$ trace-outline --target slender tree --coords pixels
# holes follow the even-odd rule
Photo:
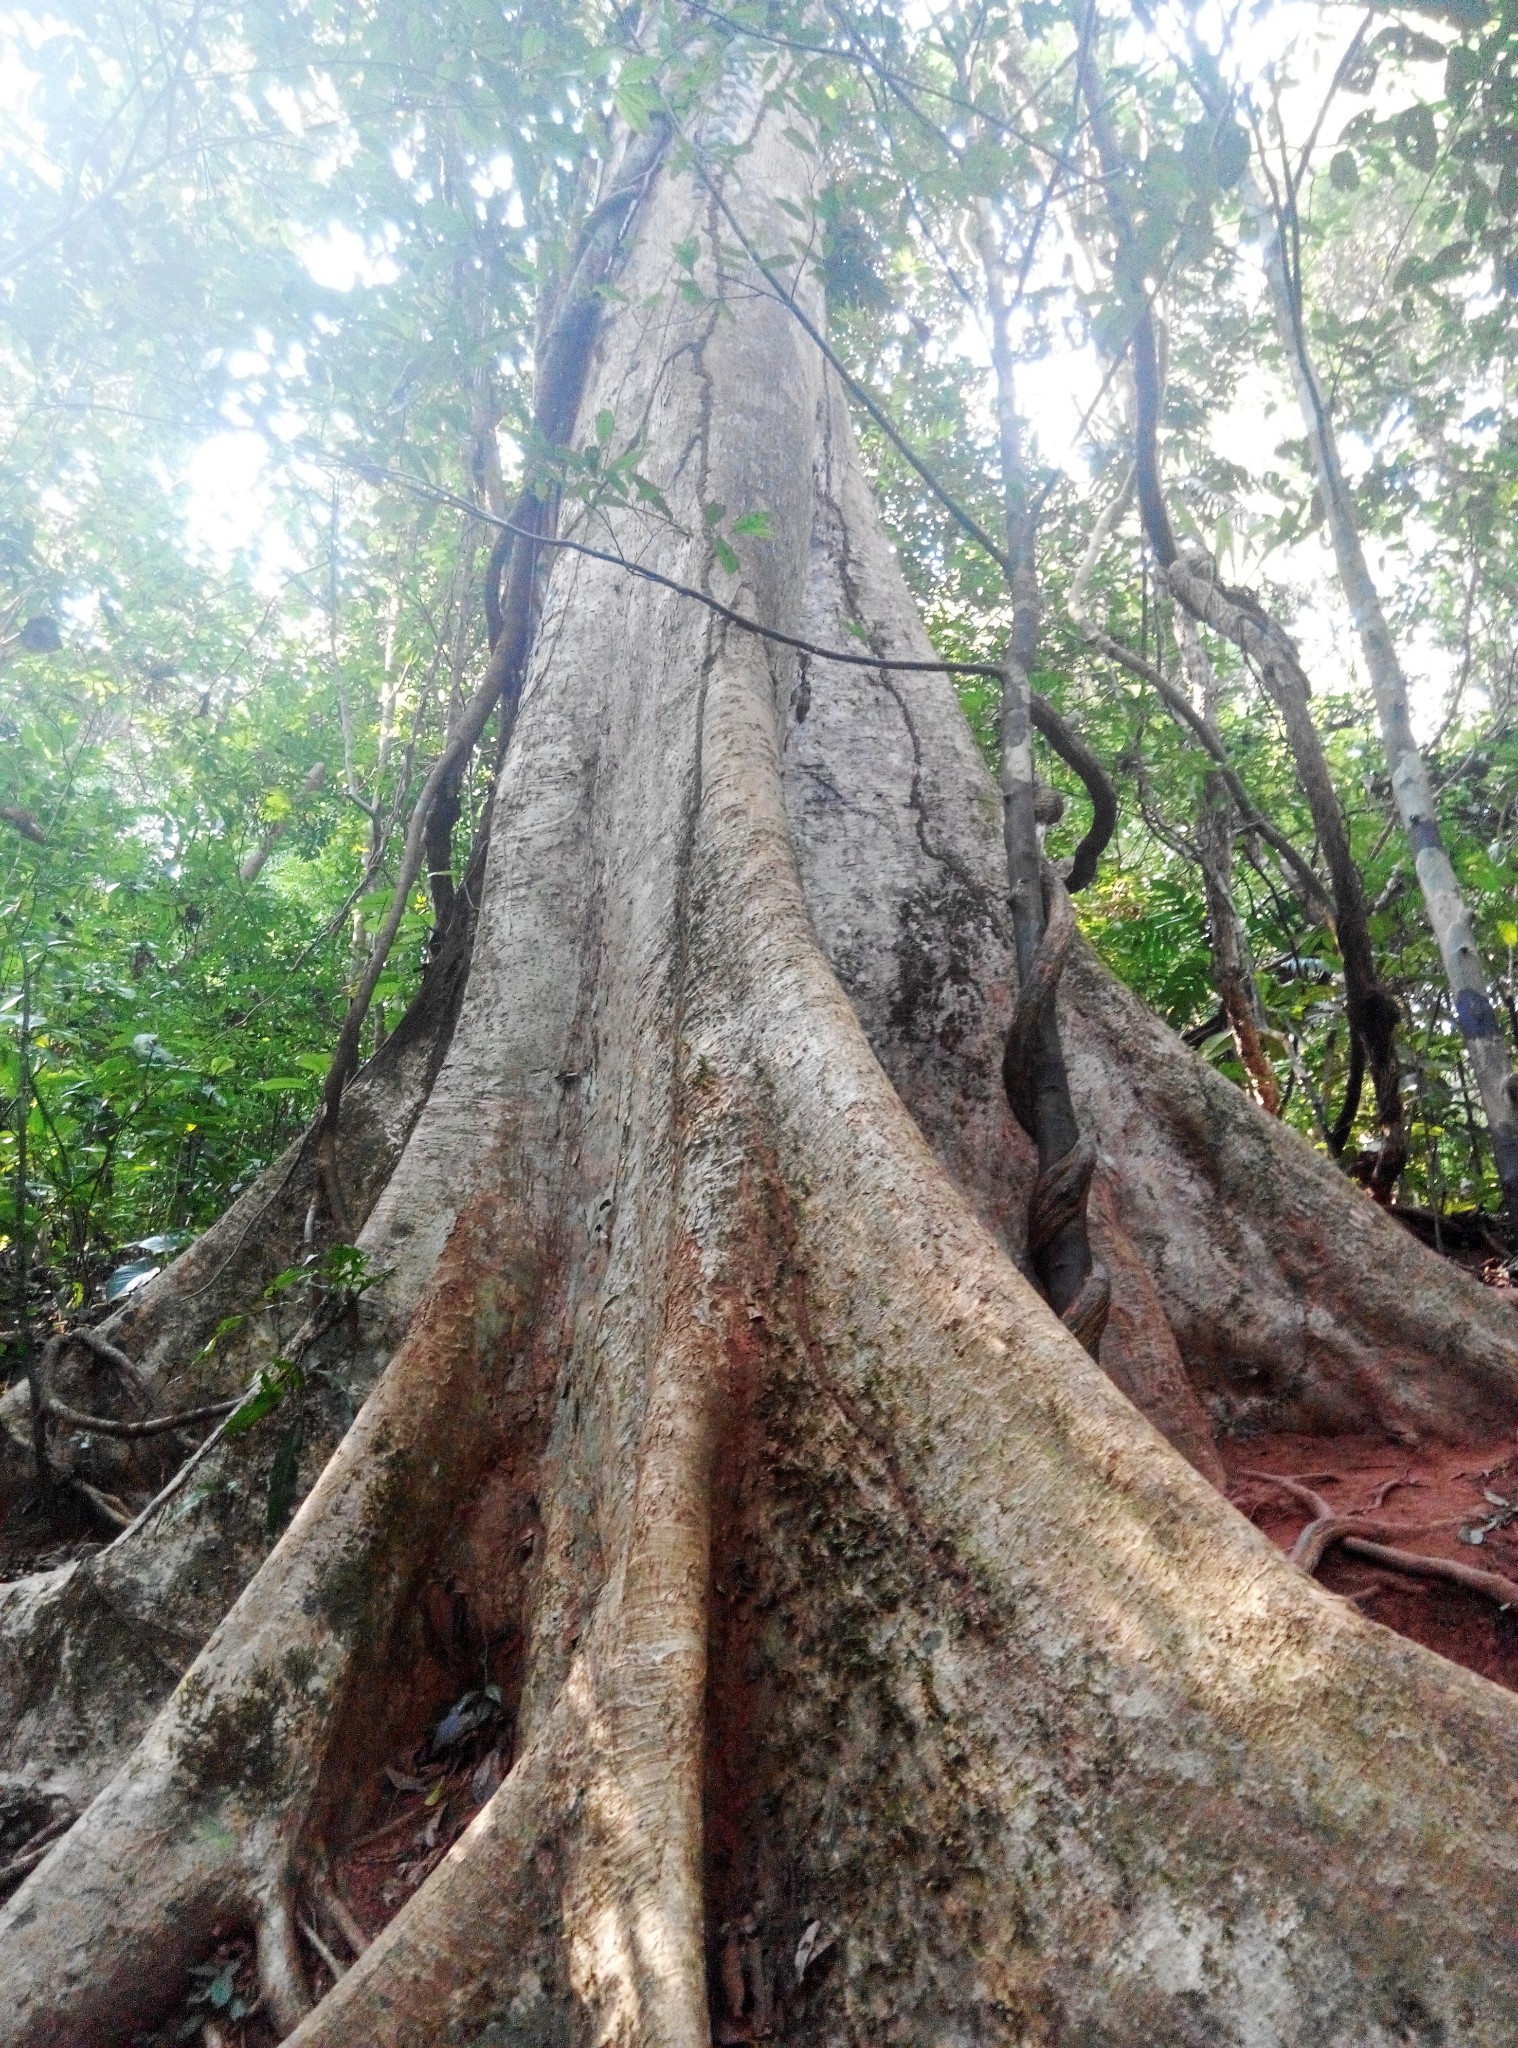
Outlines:
[[[1364,552],[1352,495],[1345,478],[1331,413],[1309,346],[1300,259],[1296,181],[1288,165],[1284,187],[1260,165],[1272,193],[1251,170],[1241,181],[1245,207],[1263,257],[1275,326],[1289,367],[1339,579],[1365,659],[1398,816],[1405,831],[1461,1035],[1481,1095],[1510,1234],[1518,1231],[1518,1079],[1491,1000],[1474,926],[1441,832],[1437,802],[1426,760],[1414,737],[1407,678]],[[1208,114],[1215,120],[1231,119],[1214,60],[1198,48],[1195,74]]]

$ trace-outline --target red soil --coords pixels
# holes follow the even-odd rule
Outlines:
[[[375,1823],[338,1855],[338,1884],[363,1932],[372,1939],[431,1872],[499,1784],[512,1759],[497,1737],[494,1744],[484,1737],[449,1764],[418,1762],[415,1753],[396,1758],[384,1774]]]
[[[1289,1550],[1311,1515],[1286,1493],[1246,1474],[1265,1471],[1303,1480],[1337,1512],[1370,1511],[1378,1489],[1391,1480],[1401,1482],[1373,1512],[1377,1522],[1406,1524],[1406,1537],[1381,1539],[1401,1549],[1455,1561],[1518,1579],[1518,1511],[1509,1523],[1488,1492],[1518,1505],[1518,1439],[1511,1436],[1473,1446],[1432,1445],[1408,1450],[1377,1436],[1318,1437],[1281,1434],[1221,1444],[1232,1501],[1284,1550]],[[1316,1576],[1327,1590],[1352,1598],[1368,1617],[1511,1689],[1518,1689],[1518,1611],[1504,1612],[1490,1598],[1454,1585],[1410,1577],[1332,1548]],[[1460,1532],[1494,1522],[1477,1546],[1461,1540]]]

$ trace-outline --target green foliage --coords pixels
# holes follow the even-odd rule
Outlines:
[[[1044,614],[1038,678],[1119,782],[1124,821],[1081,918],[1116,970],[1239,1079],[1216,1009],[1193,835],[1206,764],[1145,690],[1090,656],[1066,621],[1063,601],[1096,516],[1127,468],[1123,354],[1151,301],[1165,326],[1164,456],[1177,527],[1313,635],[1316,703],[1372,900],[1408,871],[1358,675],[1304,565],[1322,516],[1238,221],[1245,172],[1281,180],[1293,51],[1212,119],[1188,82],[1179,31],[1118,9],[1094,34],[1133,223],[1134,260],[1116,264],[1073,81],[1078,12],[1046,3],[935,11],[652,8],[642,23],[590,0],[353,10],[314,0],[82,2],[63,17],[23,12],[0,25],[13,122],[0,150],[0,797],[0,830],[0,1281],[41,1274],[41,1306],[84,1307],[171,1255],[298,1132],[314,1108],[351,982],[389,895],[409,807],[484,653],[479,587],[490,533],[386,472],[498,509],[522,483],[591,512],[670,518],[637,421],[603,410],[559,449],[532,434],[536,329],[604,181],[619,130],[701,110],[730,66],[745,65],[816,159],[811,197],[767,210],[766,247],[826,290],[835,342],[948,492],[988,530],[1004,516],[975,265],[988,219],[1013,277],[1020,375],[1062,355],[1108,368],[1074,445],[1032,422]],[[1476,32],[1373,25],[1303,166],[1297,232],[1307,323],[1354,466],[1355,500],[1400,634],[1450,680],[1452,703],[1435,751],[1448,838],[1510,1019],[1518,804],[1509,596],[1518,579],[1518,427],[1506,373],[1518,287],[1518,17],[1504,5]],[[1234,872],[1289,1117],[1318,1137],[1343,1085],[1342,991],[1332,945],[1304,917],[1272,856],[1243,838]],[[1375,942],[1400,1000],[1416,1141],[1407,1192],[1448,1202],[1490,1199],[1491,1169],[1414,887],[1377,912]],[[1010,624],[1000,574],[884,436],[862,433],[907,571],[945,654],[994,658]],[[1239,665],[1217,647],[1223,736],[1258,805],[1309,853],[1312,829],[1279,732]],[[1097,567],[1090,600],[1111,631],[1175,671],[1177,650],[1128,517]],[[708,505],[703,538],[719,590],[772,538],[763,507]],[[678,292],[705,305],[744,277],[743,253],[691,241],[672,251]],[[376,1000],[389,1025],[416,987],[432,914],[418,890]],[[1266,445],[1236,446],[1221,422],[1240,404],[1281,408]],[[457,862],[484,804],[491,737],[462,789]],[[1069,853],[1087,816],[1079,785],[1045,758],[1070,807],[1050,850]],[[971,726],[994,757],[995,685],[964,689]],[[276,1368],[238,1413],[248,1428],[293,1390]],[[253,520],[217,484],[240,464]]]

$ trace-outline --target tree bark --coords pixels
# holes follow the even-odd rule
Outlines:
[[[564,558],[554,568],[497,811],[469,982],[447,1056],[361,1241],[389,1271],[364,1327],[390,1362],[300,1511],[114,1779],[0,1912],[0,2043],[122,2041],[170,2007],[219,1926],[256,1928],[269,2013],[299,2043],[696,2042],[783,2028],[786,2040],[1376,2043],[1511,2039],[1514,1697],[1365,1622],[1303,1577],[1173,1450],[1065,1330],[1007,1253],[1029,1149],[996,1086],[997,1029],[1013,974],[998,800],[944,677],[802,665],[619,568]],[[1518,1351],[1502,1304],[1432,1258],[1180,1044],[1077,947],[1060,1001],[1077,1105],[1103,1135],[1095,1212],[1110,1236],[1117,1350],[1135,1380],[1184,1355],[1228,1412],[1434,1425],[1518,1416]],[[666,172],[595,355],[585,405],[639,422],[678,525],[612,514],[624,551],[788,631],[852,620],[884,660],[925,645],[819,361],[785,309],[757,295],[690,305],[672,250],[696,233],[700,284],[714,293],[711,202]],[[364,1788],[399,1741],[420,1736],[449,1695],[420,1646],[419,1594],[444,1574],[477,1589],[485,1632],[521,1631],[512,1770],[445,1860],[313,2011],[297,1931],[301,1890],[364,1824]],[[743,91],[724,107],[756,233],[780,234],[768,202],[804,194],[813,161]],[[703,507],[768,510],[734,593],[710,555]],[[724,1930],[752,1925],[737,2004]]]

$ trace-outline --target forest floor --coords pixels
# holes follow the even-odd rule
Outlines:
[[[332,1911],[301,1922],[303,1955],[313,1996],[325,1995],[358,1948],[373,1939],[433,1870],[501,1782],[511,1762],[511,1725],[496,1712],[490,1696],[478,1690],[463,1694],[422,1741],[386,1760],[360,1802],[355,1839],[337,1855],[332,1876],[342,1927]],[[163,2027],[134,2041],[136,2048],[275,2048],[278,2038],[260,2007],[253,1942],[231,1931],[197,1972],[192,1996]]]
[[[1478,1445],[1406,1447],[1372,1435],[1318,1436],[1278,1434],[1222,1442],[1219,1448],[1229,1474],[1229,1498],[1272,1540],[1287,1552],[1313,1517],[1305,1505],[1252,1474],[1278,1474],[1306,1484],[1339,1515],[1370,1514],[1379,1524],[1404,1523],[1408,1532],[1394,1547],[1518,1579],[1518,1439],[1511,1435]],[[1393,1571],[1336,1547],[1329,1550],[1315,1576],[1326,1589],[1352,1599],[1364,1614],[1502,1685],[1518,1690],[1518,1611],[1508,1612],[1477,1591]]]
[[[1312,1511],[1255,1474],[1279,1474],[1307,1484],[1338,1513],[1372,1512],[1378,1523],[1406,1523],[1408,1550],[1518,1577],[1518,1436],[1478,1445],[1410,1447],[1367,1435],[1333,1437],[1277,1434],[1223,1443],[1231,1499],[1281,1548],[1289,1551]],[[427,1877],[493,1792],[512,1763],[511,1726],[486,1690],[466,1691],[419,1742],[387,1759],[375,1773],[355,1812],[353,1838],[337,1856],[332,1878],[350,1927],[302,1925],[313,1992],[325,1992],[347,1960],[355,1936],[370,1941]],[[1503,1685],[1518,1689],[1518,1615],[1461,1586],[1408,1577],[1331,1548],[1316,1575],[1327,1590],[1354,1600],[1363,1613]],[[168,2024],[133,2047],[274,2048],[276,2037],[258,2007],[252,1943],[231,1933],[200,1971],[192,1998]]]

